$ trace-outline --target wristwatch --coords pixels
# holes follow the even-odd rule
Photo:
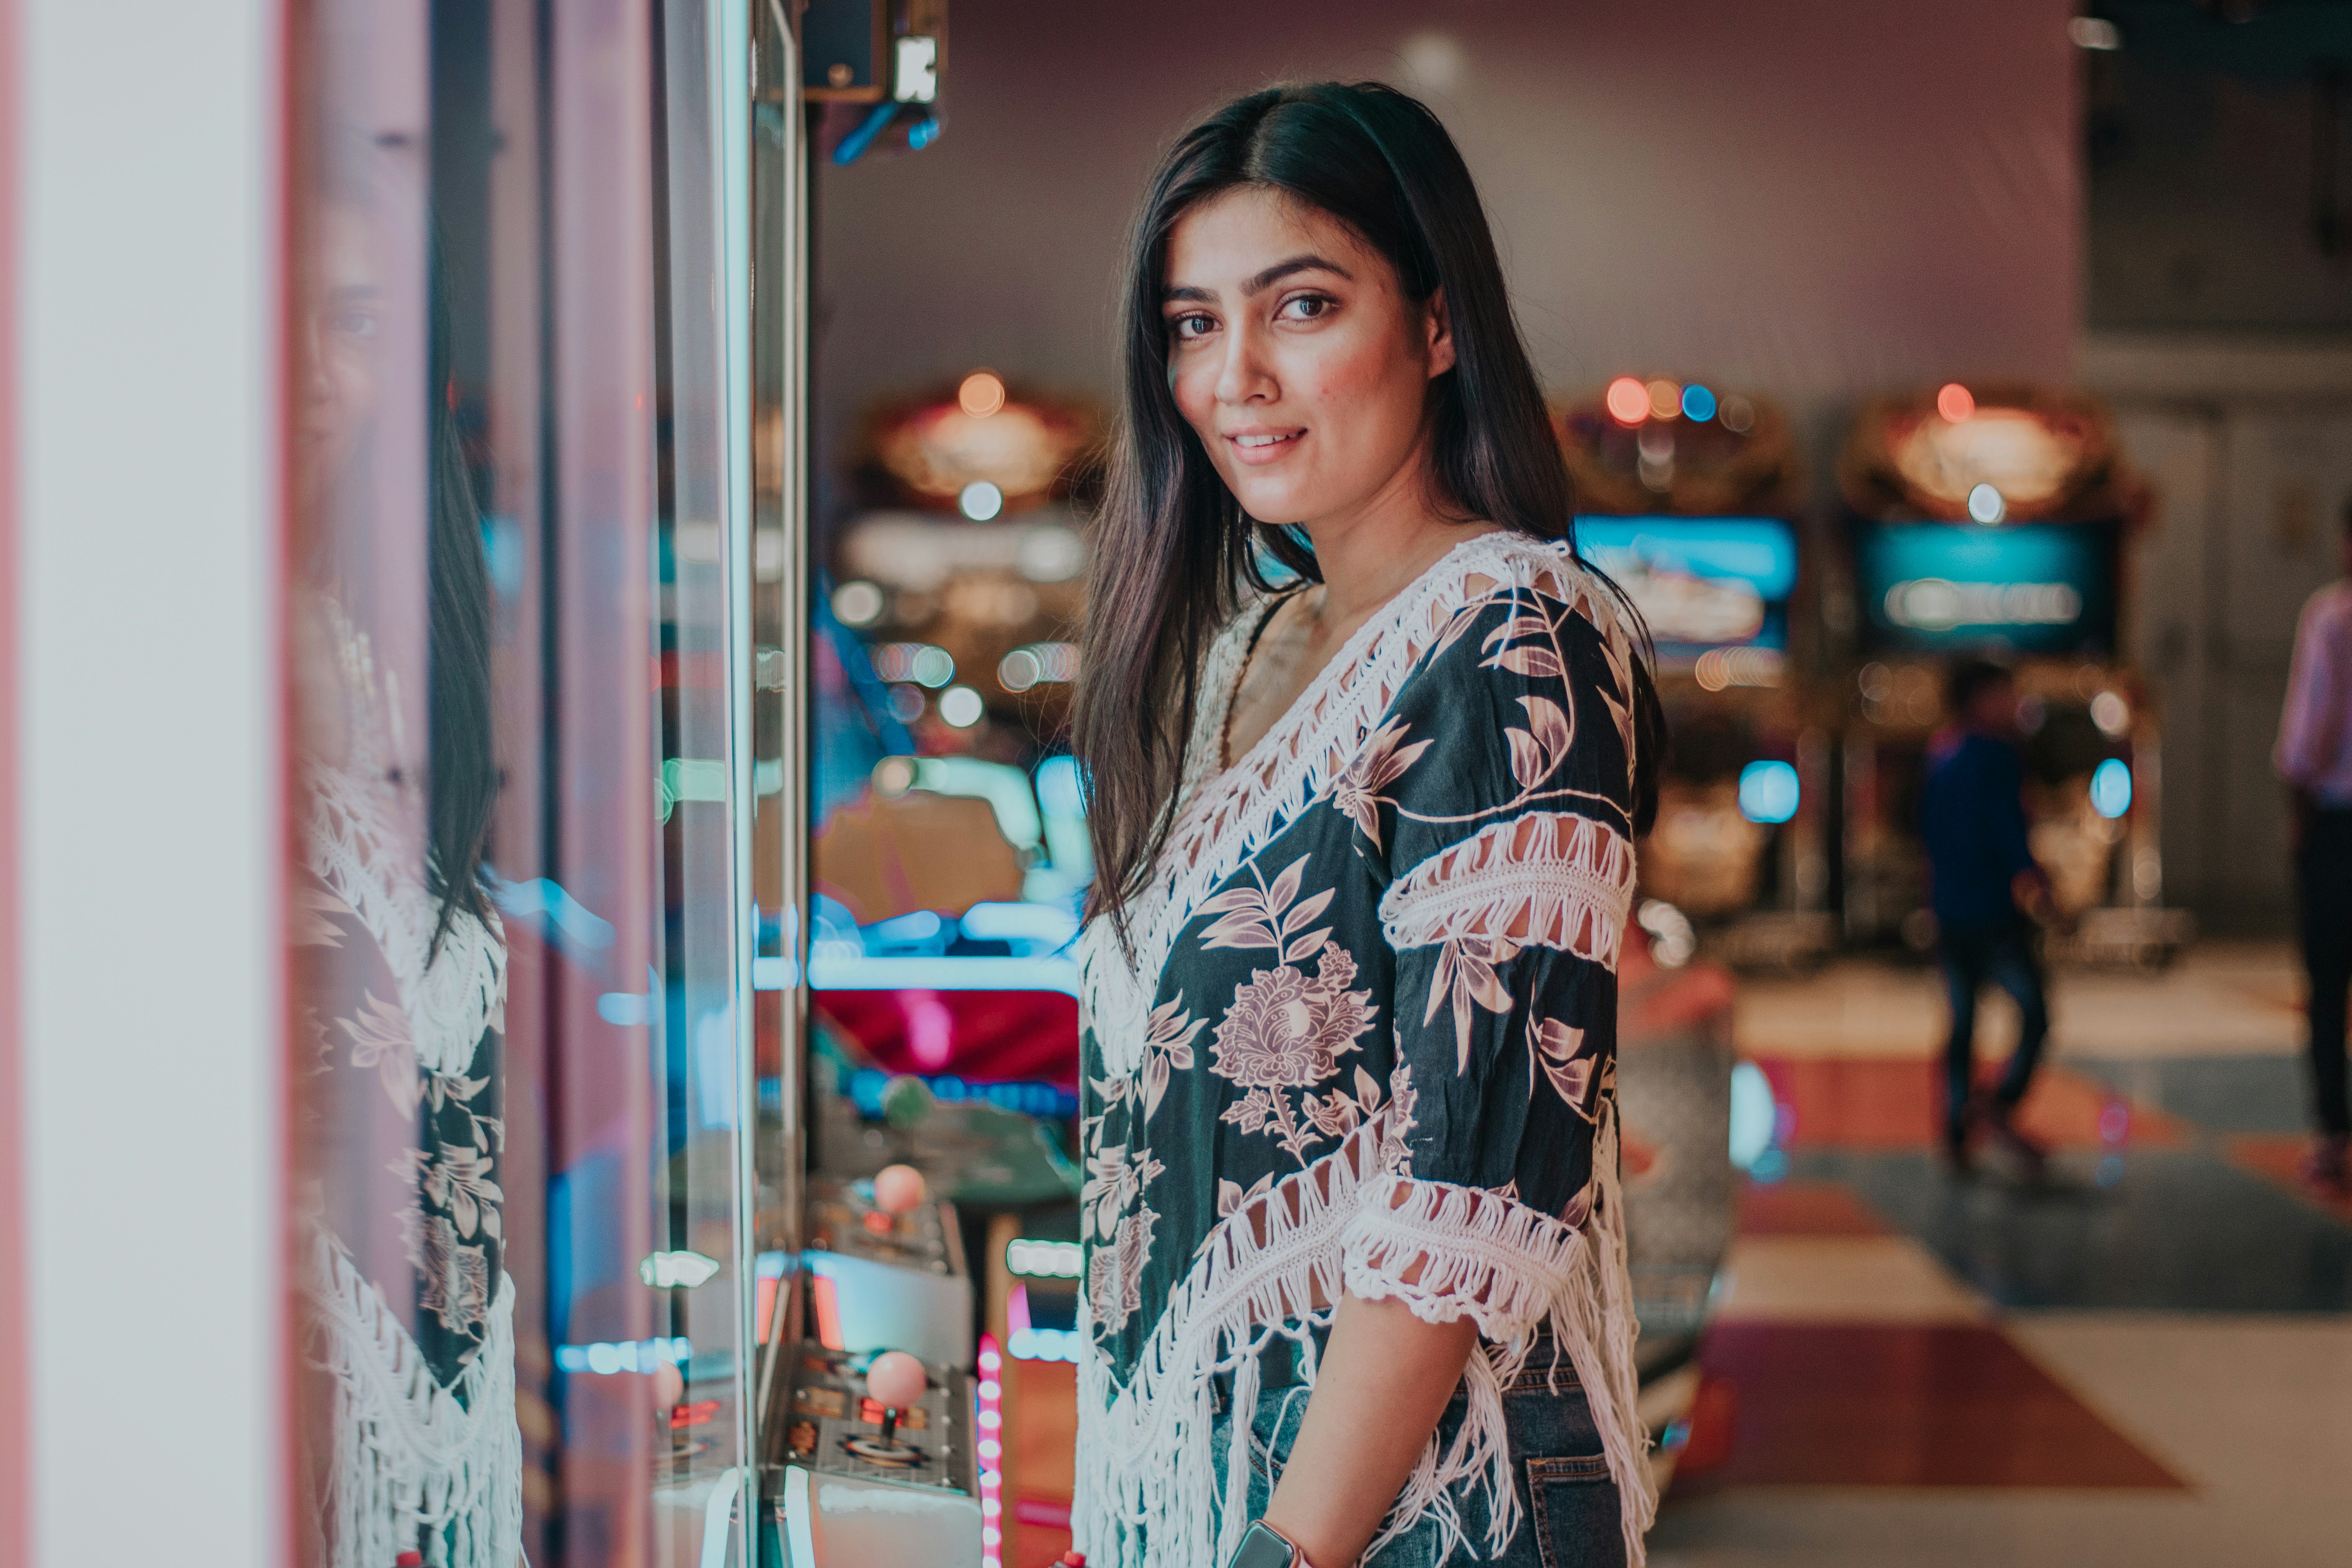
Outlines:
[[[1228,1561],[1227,1568],[1311,1568],[1301,1548],[1261,1520],[1250,1524],[1234,1553]]]

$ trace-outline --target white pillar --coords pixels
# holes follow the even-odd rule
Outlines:
[[[32,1561],[38,1568],[275,1564],[285,1560],[283,1226],[288,1093],[282,1070],[279,314],[283,16],[275,0],[19,0],[17,276],[16,379],[17,570],[5,590],[17,676],[21,1140],[31,1386]]]

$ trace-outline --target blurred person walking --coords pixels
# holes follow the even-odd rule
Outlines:
[[[1930,863],[1931,908],[1938,928],[1937,955],[1948,987],[1952,1017],[1947,1048],[1946,1153],[1956,1172],[1970,1169],[1972,1136],[1988,1131],[2034,1175],[2041,1172],[2047,1152],[2015,1126],[2013,1115],[2030,1086],[2050,1026],[2042,977],[2032,942],[2032,920],[2056,925],[2061,920],[2049,879],[2032,857],[2022,801],[2023,766],[2016,741],[2017,690],[2008,669],[1980,658],[1958,662],[1948,676],[1947,700],[1954,721],[1930,741],[1921,794],[1920,831]],[[2020,1039],[2004,1072],[1988,1096],[1975,1089],[1974,1043],[1977,995],[1987,983],[1998,984],[2013,998],[2021,1012]]]
[[[2290,793],[2290,839],[2298,886],[2301,942],[2308,980],[2309,1053],[2318,1139],[2304,1161],[2303,1174],[2311,1184],[2340,1194],[2347,1189],[2347,1151],[2352,1151],[2352,1093],[2347,1092],[2347,987],[2352,987],[2352,506],[2347,506],[2342,548],[2343,577],[2313,594],[2300,615],[2274,763]]]

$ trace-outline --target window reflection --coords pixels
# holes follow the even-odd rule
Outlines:
[[[751,568],[745,395],[730,385],[734,285],[715,239],[728,196],[711,93],[749,45],[712,31],[725,6],[654,0],[544,7],[532,0],[320,1],[302,11],[296,169],[289,700],[294,715],[290,986],[300,1107],[294,1238],[304,1283],[295,1369],[303,1562],[352,1568],[743,1562],[724,1495],[748,1486],[751,1272],[744,1209],[753,922],[746,918],[751,644],[739,598]]]
[[[447,398],[425,399],[422,483],[386,483],[402,457],[389,403],[448,383],[448,288],[428,254],[424,355],[393,351],[386,253],[398,178],[354,132],[338,125],[325,137],[296,346],[300,402],[297,467],[301,545],[291,591],[298,843],[289,902],[308,1174],[295,1242],[306,1304],[303,1405],[312,1419],[303,1457],[316,1505],[319,1558],[337,1563],[511,1561],[520,1545],[521,1459],[515,1408],[515,1288],[506,1270],[504,1034],[509,951],[483,864],[497,784],[490,718],[489,591],[477,510]],[[422,492],[422,525],[398,531],[381,500]],[[400,532],[410,558],[384,570]]]

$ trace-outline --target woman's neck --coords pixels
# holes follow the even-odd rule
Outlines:
[[[1455,545],[1495,529],[1485,521],[1465,523],[1447,519],[1433,503],[1424,447],[1375,493],[1345,513],[1306,522],[1322,579],[1317,618],[1327,624],[1357,625],[1417,579]]]

